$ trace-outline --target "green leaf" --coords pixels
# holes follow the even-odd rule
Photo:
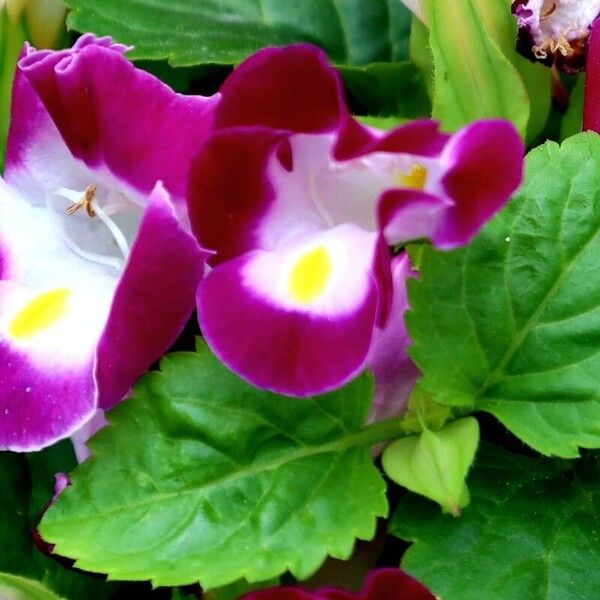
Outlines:
[[[174,588],[172,594],[172,600],[196,600],[197,596],[193,593],[189,593],[180,588]]]
[[[339,68],[344,80],[346,89],[355,105],[353,113],[400,117],[407,119],[429,116],[430,110],[430,103],[422,76],[416,66],[406,61],[398,63],[375,63],[364,66],[344,66]]]
[[[410,59],[417,67],[421,72],[427,92],[430,99],[433,95],[434,71],[433,57],[429,42],[429,30],[419,18],[413,17],[411,26],[410,45]]]
[[[527,123],[526,138],[532,142],[542,131],[549,116],[551,107],[550,70],[539,64],[533,64],[516,52],[516,22],[503,0],[459,0],[449,12],[443,0],[430,0],[429,12],[435,11],[431,45],[429,31],[418,18],[412,21],[410,58],[421,70],[430,96],[434,96],[434,112],[448,128],[456,129],[478,118],[503,116],[512,119],[524,134],[524,124]],[[510,80],[517,81],[517,74],[522,83],[511,89]],[[436,46],[435,60],[430,45]],[[483,92],[486,101],[480,100]],[[507,66],[507,59],[514,68]]]
[[[551,70],[539,63],[533,63],[522,56],[516,51],[517,26],[516,20],[507,8],[504,0],[474,0],[479,14],[483,20],[487,30],[506,56],[517,70],[524,84],[527,94],[529,106],[529,118],[527,126],[526,137],[528,141],[533,141],[542,131],[550,114],[551,104]]]
[[[403,124],[408,120],[402,118],[394,117],[387,117],[365,116],[358,116],[357,120],[367,126],[376,128],[384,130],[389,130],[397,127]]]
[[[204,594],[203,599],[206,600],[237,600],[252,591],[260,590],[278,586],[280,582],[279,578],[275,578],[267,581],[254,583],[251,584],[244,580],[239,580],[224,587],[216,588]]]
[[[5,452],[0,453],[0,474],[3,490],[0,500],[0,540],[11,540],[0,547],[0,598],[5,599],[3,585],[7,587],[11,581],[17,590],[26,590],[30,578],[41,584],[40,593],[48,593],[46,589],[70,600],[86,600],[93,596],[94,600],[103,600],[115,591],[115,585],[105,583],[100,580],[68,569],[38,551],[33,542],[32,533],[45,507],[52,498],[55,472],[72,469],[75,462],[70,442],[65,441],[39,453],[24,455]],[[22,587],[17,586],[19,579],[10,579],[9,575],[24,577]],[[38,598],[31,592],[31,598]],[[44,599],[51,596],[38,596]]]
[[[61,600],[61,598],[40,584],[39,582],[25,578],[0,572],[0,597],[3,600]]]
[[[2,493],[0,497],[0,540],[10,540],[10,543],[3,543],[0,547],[0,572],[7,572],[19,574],[30,574],[31,560],[33,549],[31,538],[31,529],[28,517],[28,507],[30,483],[25,456],[3,452],[0,455],[0,476],[2,483]]]
[[[41,515],[46,509],[54,493],[55,477],[57,473],[66,473],[75,468],[77,462],[71,440],[64,440],[40,452],[26,454],[31,483],[29,502],[29,514],[32,522],[36,524]]]
[[[477,13],[484,23],[484,31],[488,32],[491,37],[518,72],[525,86],[530,106],[527,133],[527,140],[534,140],[541,132],[549,116],[551,105],[551,70],[539,63],[533,63],[516,52],[517,26],[516,20],[508,9],[505,0],[472,0]]]
[[[429,43],[433,54],[434,74],[433,116],[441,121],[445,129],[455,130],[474,120],[482,118],[501,117],[512,120],[522,134],[526,133],[530,112],[530,102],[523,79],[503,50],[509,35],[512,44],[515,39],[515,24],[510,31],[504,24],[511,17],[504,0],[456,0],[449,11],[446,0],[429,0],[427,11],[430,23]],[[496,31],[499,22],[503,25],[501,33]]]
[[[377,517],[386,515],[385,483],[369,457],[369,445],[399,433],[398,422],[383,422],[363,430],[372,394],[372,381],[365,375],[341,390],[323,396],[301,400],[282,397],[252,388],[221,365],[202,345],[196,353],[171,354],[161,362],[162,371],[146,375],[135,388],[134,397],[110,412],[111,426],[101,431],[91,444],[93,457],[74,470],[72,486],[68,487],[40,524],[43,537],[56,545],[56,553],[76,559],[79,568],[107,573],[114,579],[151,579],[155,585],[182,585],[199,581],[205,589],[221,586],[245,577],[249,582],[267,580],[289,569],[297,578],[307,578],[328,555],[344,559],[350,555],[356,538],[372,539]]]
[[[391,444],[385,451],[382,458],[382,465],[387,475],[395,482],[410,490],[436,501],[445,512],[449,512],[456,516],[469,502],[469,494],[466,484],[466,478],[476,452],[479,441],[479,428],[477,420],[472,417],[465,417],[448,424],[438,431],[425,428],[420,435],[400,439]]]
[[[484,230],[468,248],[445,253],[422,247],[419,262],[421,277],[408,283],[412,307],[407,320],[415,345],[411,353],[424,375],[420,385],[439,403],[487,411],[497,416],[514,433],[540,452],[569,458],[578,456],[578,447],[600,448],[600,242],[600,137],[590,132],[568,139],[561,147],[551,142],[533,151],[527,159],[525,184],[510,204]]]
[[[571,91],[569,105],[568,109],[561,122],[560,135],[561,141],[582,131],[583,122],[583,110],[585,94],[585,77],[582,73],[578,77],[576,82]]]
[[[131,57],[156,60],[167,58],[174,67],[211,63],[233,64],[239,62],[262,47],[304,41],[316,43],[326,49],[334,61],[341,63],[360,64],[403,59],[407,57],[410,14],[398,0],[301,0],[164,0],[66,0],[73,10],[68,19],[69,26],[79,31],[92,31],[100,35],[111,35],[120,42],[136,46]]]
[[[528,124],[525,139],[530,144],[536,142],[537,138],[542,134],[550,115],[552,101],[551,92],[551,71],[547,68],[539,63],[532,63],[526,59],[520,56],[513,56],[513,63],[519,72],[527,91],[530,107]]]
[[[414,543],[403,557],[402,567],[429,587],[435,595],[446,600],[479,600],[483,599],[526,600],[596,600],[600,586],[600,473],[596,462],[573,475],[551,463],[510,454],[497,448],[484,446],[479,452],[477,462],[469,478],[472,502],[459,518],[442,515],[435,505],[411,494],[402,500],[391,524],[391,533]]]
[[[0,6],[0,173],[4,162],[6,146],[6,140],[8,132],[13,78],[18,57],[24,42],[27,38],[23,19],[13,24],[9,18],[4,6]]]

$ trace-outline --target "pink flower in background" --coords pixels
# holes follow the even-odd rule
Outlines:
[[[600,14],[600,0],[512,0],[512,11],[516,16],[519,28],[517,47],[522,54],[533,61],[539,61],[549,66],[556,64],[560,69],[568,73],[576,72],[585,69],[589,34],[593,23]]]

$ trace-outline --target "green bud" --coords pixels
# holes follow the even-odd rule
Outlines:
[[[392,480],[413,492],[420,494],[440,504],[443,511],[458,516],[461,509],[468,505],[470,499],[466,482],[467,475],[475,456],[479,440],[479,428],[477,420],[473,417],[465,417],[452,422],[437,431],[425,428],[421,434],[400,439],[390,445],[385,451],[382,458],[383,469]]]
[[[59,43],[65,30],[66,5],[60,0],[28,0],[25,4],[25,14],[27,26],[32,44],[37,48],[55,48]]]
[[[12,84],[17,61],[25,40],[29,41],[37,48],[54,48],[61,42],[65,32],[66,5],[60,0],[0,0],[0,171],[4,160],[5,146],[9,121]]]

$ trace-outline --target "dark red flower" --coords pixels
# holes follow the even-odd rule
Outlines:
[[[278,587],[251,593],[243,597],[246,600],[435,600],[434,596],[420,583],[399,569],[387,568],[371,572],[366,581],[365,588],[362,592],[354,593],[337,588],[322,588],[314,591],[310,591],[299,587]]]

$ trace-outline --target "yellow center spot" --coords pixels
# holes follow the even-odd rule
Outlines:
[[[321,295],[326,286],[332,271],[332,262],[329,254],[327,250],[324,246],[320,246],[303,255],[296,263],[291,272],[289,280],[289,287],[291,294],[295,300],[303,304],[309,303]]]
[[[42,332],[53,324],[62,317],[67,310],[68,300],[71,294],[70,290],[66,288],[58,288],[43,293],[37,296],[18,312],[10,324],[9,331],[12,337],[19,339],[27,339],[33,337]]]
[[[398,176],[398,182],[401,187],[418,190],[423,190],[425,186],[426,180],[428,174],[427,170],[422,164],[415,163],[408,174],[402,174]]]

